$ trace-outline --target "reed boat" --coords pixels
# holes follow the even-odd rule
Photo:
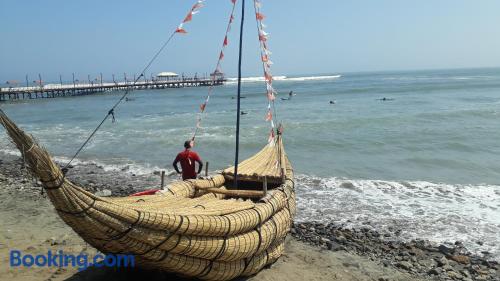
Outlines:
[[[185,276],[208,280],[228,280],[241,276],[250,276],[276,261],[284,252],[284,240],[292,225],[296,210],[293,169],[284,149],[281,123],[276,129],[273,119],[275,92],[272,83],[267,36],[262,21],[265,17],[260,10],[262,3],[258,0],[254,0],[255,16],[257,23],[268,105],[265,120],[270,123],[271,130],[267,145],[253,156],[241,162],[238,162],[240,114],[242,36],[244,17],[245,0],[242,0],[240,34],[237,96],[235,165],[209,177],[174,182],[165,189],[153,194],[117,198],[96,196],[66,178],[67,169],[61,169],[52,159],[49,153],[30,136],[24,132],[0,109],[0,122],[22,155],[24,161],[32,175],[40,180],[59,216],[80,236],[88,243],[103,253],[134,255],[137,266],[172,272]],[[132,89],[176,33],[186,33],[183,27],[203,5],[203,0],[197,0],[185,18],[135,80]],[[130,87],[124,93],[89,137],[65,166],[70,164],[109,117],[114,117],[114,110],[127,97]],[[227,36],[234,18],[236,0],[231,0],[232,8],[220,54],[214,73],[220,73],[220,66],[227,43]],[[196,127],[191,140],[194,141],[212,90],[211,86],[200,109]]]
[[[21,130],[4,112],[0,110],[0,121],[20,152],[31,173],[40,180],[58,215],[80,236],[88,243],[103,253],[124,254],[134,254],[136,264],[142,267],[158,269],[207,280],[228,280],[240,276],[249,276],[257,273],[264,267],[276,261],[284,252],[284,239],[290,229],[295,212],[295,196],[292,166],[285,153],[281,135],[250,158],[240,163],[238,172],[241,177],[240,187],[247,186],[246,190],[232,190],[232,183],[234,176],[233,166],[208,178],[174,182],[165,189],[153,195],[114,198],[97,196],[66,179],[61,169],[51,158],[48,152],[31,137]],[[268,185],[267,193],[262,186],[265,180]]]

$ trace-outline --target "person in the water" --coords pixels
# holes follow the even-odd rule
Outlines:
[[[336,104],[336,101],[332,100],[328,103],[332,104]]]
[[[281,100],[291,100],[292,98],[295,94],[294,95],[293,91],[290,91],[288,95],[288,98],[281,98]]]
[[[179,153],[173,162],[173,166],[176,172],[182,175],[183,180],[190,179],[196,179],[198,174],[202,171],[203,165],[202,161],[198,154],[191,150],[193,144],[193,140],[187,140],[184,144],[185,150]],[[195,166],[195,162],[199,163],[198,164],[198,170],[196,173]],[[180,162],[182,170],[180,171],[177,165]]]

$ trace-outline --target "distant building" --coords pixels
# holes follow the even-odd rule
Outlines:
[[[158,81],[167,81],[172,80],[178,78],[179,75],[173,72],[161,72],[157,74],[156,77]]]

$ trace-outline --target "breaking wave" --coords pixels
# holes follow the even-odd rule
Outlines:
[[[306,221],[334,222],[349,227],[371,227],[378,230],[397,229],[401,230],[400,239],[407,240],[421,238],[439,243],[461,241],[470,250],[478,254],[482,251],[490,251],[496,258],[500,258],[500,206],[500,185],[468,185],[437,183],[422,181],[394,181],[372,180],[357,180],[338,178],[323,178],[305,175],[297,175],[297,201],[298,205],[297,220]]]
[[[290,81],[302,81],[323,80],[332,80],[337,79],[343,77],[340,75],[326,75],[322,76],[314,76],[296,77],[278,76],[274,76],[273,79],[275,81],[281,81],[285,82]],[[264,77],[244,77],[246,78],[242,78],[242,82],[246,83],[257,82],[262,82],[264,81]],[[237,78],[227,78],[227,80],[226,84],[236,84],[237,82]]]

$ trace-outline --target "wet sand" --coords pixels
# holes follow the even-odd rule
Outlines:
[[[72,254],[87,253],[91,256],[96,255],[96,250],[89,246],[70,229],[57,215],[49,200],[41,191],[41,186],[29,178],[22,168],[22,162],[14,156],[2,156],[0,162],[0,241],[0,280],[137,280],[141,279],[154,280],[179,280],[178,277],[159,272],[136,269],[92,268],[81,271],[75,268],[10,268],[8,256],[10,250],[19,250],[24,253],[39,254],[60,250]],[[399,253],[409,253],[410,249],[405,250],[404,246],[397,250],[382,247],[393,247],[392,244],[383,243],[375,239],[360,238],[362,230],[352,232],[337,227],[316,225],[312,223],[302,223],[296,225],[287,241],[286,252],[276,263],[247,280],[287,280],[291,281],[318,280],[442,280],[446,278],[450,280],[500,280],[497,275],[498,263],[492,263],[490,267],[486,266],[478,267],[484,274],[462,274],[451,260],[443,271],[435,275],[427,272],[428,268],[422,267],[424,272],[403,267],[406,261],[404,257],[398,261],[390,257],[399,257]],[[129,194],[144,189],[144,186],[159,186],[159,177],[155,174],[140,176],[125,172],[108,172],[95,165],[82,165],[71,168],[68,178],[85,186],[94,193],[106,188],[116,196]],[[438,260],[444,256],[437,251],[424,257]],[[357,243],[361,243],[362,247],[370,250],[361,251]],[[436,261],[429,269],[440,267]],[[327,229],[330,234],[325,236],[323,229]],[[169,176],[169,181],[176,178]],[[409,258],[407,263],[413,262]]]

